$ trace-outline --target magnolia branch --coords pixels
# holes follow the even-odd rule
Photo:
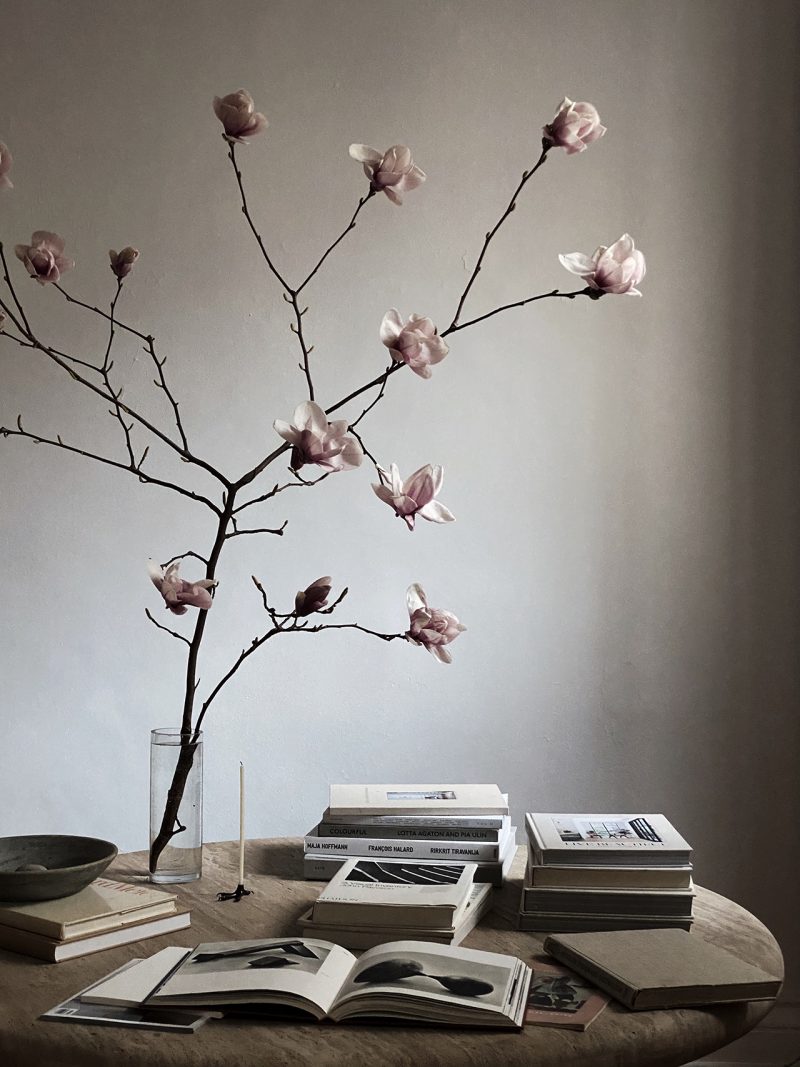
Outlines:
[[[297,288],[296,293],[298,296],[305,287],[317,273],[327,258],[347,235],[355,228],[358,216],[365,204],[376,195],[376,191],[370,187],[369,193],[360,199],[353,215],[347,226],[337,239],[331,244],[311,271]]]
[[[159,629],[190,646],[191,644],[189,639],[176,631],[172,630],[158,622],[146,607],[145,612],[148,619]]]
[[[219,515],[219,508],[209,499],[179,485],[145,473],[140,467],[147,454],[146,449],[138,463],[134,462],[127,464],[68,444],[59,436],[53,439],[26,431],[22,426],[21,417],[18,416],[16,429],[0,425],[0,436],[7,437],[14,436],[23,437],[37,444],[46,444],[134,474],[141,483],[157,485],[171,490],[205,505]]]
[[[153,336],[147,336],[146,341],[146,348],[157,370],[159,380],[153,379],[153,385],[162,390],[169,401],[173,410],[176,427],[180,436],[184,452],[189,454],[189,449],[187,437],[182,422],[179,410],[179,405],[167,383],[163,369],[166,362],[166,356],[159,360],[155,350],[155,342]]]
[[[268,534],[282,536],[288,524],[288,519],[278,528],[263,528],[241,529],[235,528],[224,535],[226,540],[239,536],[258,534]]]
[[[277,484],[269,491],[238,506],[233,512],[234,516],[247,508],[272,498],[282,492],[291,488],[310,487],[319,484],[331,475],[332,471],[327,471],[315,479],[307,480],[301,478],[295,474],[295,480],[284,484]]]
[[[468,295],[482,267],[482,263],[489,246],[492,240],[508,217],[516,209],[516,202],[522,190],[527,183],[544,163],[551,146],[549,142],[543,144],[541,155],[536,163],[530,170],[524,171],[521,179],[506,209],[491,231],[486,234],[484,243],[472,273],[460,298],[457,309],[447,332],[451,332],[457,327],[462,310]]]
[[[556,289],[546,293],[537,295],[501,306],[485,314],[461,324],[450,327],[440,335],[444,337],[477,324],[500,313],[510,309],[524,306],[533,302],[551,298],[567,299],[572,300],[579,296],[586,296],[597,301],[604,293],[600,290],[587,287],[583,289],[565,293]]]

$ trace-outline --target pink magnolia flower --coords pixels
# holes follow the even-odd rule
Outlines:
[[[119,280],[124,279],[130,272],[134,263],[139,255],[138,250],[126,245],[119,253],[113,250],[109,250],[110,266],[111,270]]]
[[[389,483],[374,483],[372,487],[377,496],[394,509],[396,515],[404,519],[409,529],[413,530],[417,513],[423,518],[436,523],[448,523],[456,520],[449,509],[435,499],[443,483],[443,468],[439,466],[426,465],[416,471],[403,482],[400,477],[398,466],[393,463],[390,468],[390,474],[379,468],[381,474],[386,477]]]
[[[445,646],[452,642],[462,632],[466,629],[452,613],[443,609],[429,608],[424,590],[417,583],[410,585],[407,591],[407,602],[410,618],[410,626],[405,635],[410,642],[425,648],[441,662],[446,663],[452,662],[452,655]]]
[[[13,162],[13,158],[7,146],[0,140],[0,189],[5,188],[13,188],[13,184],[8,175],[10,169]]]
[[[642,252],[635,248],[633,239],[628,234],[624,234],[610,246],[600,246],[591,257],[583,253],[573,253],[559,256],[560,263],[572,273],[581,277],[590,288],[609,293],[641,296],[640,291],[636,287],[646,274],[645,258]]]
[[[449,351],[448,346],[439,335],[431,319],[413,313],[405,324],[398,310],[393,308],[385,314],[380,327],[380,338],[383,344],[389,348],[392,358],[396,362],[405,362],[418,375],[427,379],[431,377],[431,366],[443,360]]]
[[[426,180],[426,175],[412,160],[410,148],[402,145],[394,145],[384,153],[363,144],[351,144],[349,148],[350,156],[363,164],[364,173],[370,179],[371,187],[376,192],[384,192],[393,203],[399,205],[403,204],[403,194],[417,187]]]
[[[247,143],[247,139],[267,129],[268,121],[264,115],[254,110],[254,101],[250,93],[243,89],[220,98],[215,96],[213,103],[214,112],[223,125],[225,138],[230,142]]]
[[[218,584],[216,580],[204,579],[194,582],[185,581],[178,574],[180,561],[174,562],[163,568],[153,561],[149,559],[148,568],[150,578],[164,599],[167,609],[177,615],[186,614],[189,605],[206,610],[212,606],[213,600],[209,590]]]
[[[46,231],[35,231],[32,235],[30,245],[16,244],[14,253],[24,264],[30,275],[41,285],[58,282],[62,273],[74,266],[74,260],[64,255],[65,242],[59,235]]]
[[[295,599],[295,614],[302,617],[307,616],[327,606],[327,599],[332,587],[332,576],[323,576],[315,581],[304,590],[297,593]]]
[[[604,135],[607,129],[601,124],[597,110],[592,104],[585,102],[573,102],[566,96],[559,106],[557,113],[552,122],[543,128],[543,140],[555,147],[562,147],[568,155],[584,151],[590,144]]]
[[[348,427],[348,420],[339,420],[329,423],[325,411],[313,401],[307,401],[300,404],[295,410],[292,424],[278,419],[273,422],[274,430],[292,446],[291,466],[296,471],[306,463],[315,464],[332,471],[348,470],[360,466],[363,460],[363,452],[357,440],[346,432]]]

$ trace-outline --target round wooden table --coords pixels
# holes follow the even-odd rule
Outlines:
[[[585,1033],[530,1026],[521,1033],[483,1032],[389,1026],[376,1027],[226,1020],[210,1022],[193,1036],[37,1021],[37,1016],[133,957],[149,955],[168,944],[191,946],[200,942],[296,934],[296,920],[318,895],[320,883],[302,881],[302,842],[299,838],[248,842],[246,884],[256,892],[240,902],[217,903],[216,892],[236,888],[238,847],[232,842],[209,844],[204,847],[204,877],[196,883],[175,887],[182,903],[192,910],[192,926],[184,931],[53,965],[0,950],[0,1063],[12,1067],[281,1067],[508,1067],[523,1065],[534,1067],[678,1067],[729,1043],[753,1028],[772,1008],[771,1000],[710,1008],[630,1013],[613,1002]],[[709,891],[697,889],[695,933],[776,975],[783,975],[783,958],[774,937],[755,917],[731,901]],[[525,856],[520,847],[510,881],[496,893],[495,908],[466,939],[466,946],[515,954],[526,960],[541,953],[543,937],[514,929]],[[119,856],[107,874],[124,881],[146,878],[146,853]]]

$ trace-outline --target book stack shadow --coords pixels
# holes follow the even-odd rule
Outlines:
[[[329,805],[318,824],[304,837],[304,877],[313,880],[329,880],[345,861],[354,857],[376,860],[397,860],[434,864],[467,862],[475,865],[475,881],[501,886],[510,868],[516,849],[516,830],[511,825],[507,795],[501,793],[496,785],[470,785],[441,787],[332,785]]]
[[[667,928],[691,930],[694,894],[690,846],[663,815],[630,815],[527,813],[528,859],[522,888],[518,925],[520,929],[540,932],[603,931]]]

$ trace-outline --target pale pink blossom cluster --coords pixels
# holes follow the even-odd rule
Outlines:
[[[135,262],[139,255],[139,251],[131,246],[127,246],[119,252],[112,250],[109,251],[110,267],[115,276],[121,281],[129,274]]]
[[[363,460],[363,451],[356,438],[347,433],[348,420],[339,420],[329,423],[325,411],[313,401],[306,401],[296,407],[292,424],[277,418],[272,425],[279,435],[292,446],[291,467],[297,471],[305,464],[315,464],[332,472],[352,469],[360,466]]]
[[[362,144],[350,144],[349,153],[352,158],[362,163],[365,174],[370,180],[371,189],[377,192],[383,192],[394,203],[400,206],[403,202],[403,195],[417,187],[426,180],[426,175],[413,161],[410,149],[403,145],[395,145],[382,153],[378,150]]]
[[[380,326],[380,338],[383,344],[388,347],[393,361],[406,363],[415,374],[427,379],[431,377],[431,367],[444,359],[450,349],[440,336],[431,319],[413,313],[405,323],[397,309],[392,308],[385,315]]]
[[[543,127],[543,141],[555,147],[562,147],[568,155],[582,152],[592,143],[604,135],[607,129],[601,124],[597,110],[592,104],[585,102],[573,102],[566,96],[559,106],[557,113],[551,123]]]
[[[410,642],[425,648],[442,663],[452,663],[452,656],[449,650],[445,647],[458,637],[466,628],[453,613],[443,609],[429,607],[425,592],[419,584],[415,583],[407,589],[407,603],[410,619],[410,626],[405,635]]]
[[[607,293],[640,296],[640,292],[636,287],[646,275],[646,265],[643,253],[635,248],[633,238],[628,234],[624,234],[610,246],[600,246],[591,256],[577,252],[559,256],[559,260],[566,269],[582,278],[590,288]]]
[[[15,255],[21,260],[31,276],[41,285],[58,282],[62,273],[74,266],[74,260],[64,255],[65,242],[59,235],[46,231],[35,231],[32,235],[30,245],[19,244],[15,245]]]
[[[13,162],[13,157],[4,142],[0,141],[0,189],[5,188],[9,189],[13,188],[13,184],[8,175]]]
[[[394,509],[396,516],[403,518],[409,530],[414,530],[416,515],[436,523],[446,523],[454,521],[454,517],[447,507],[435,499],[443,483],[443,467],[428,464],[417,470],[404,481],[400,477],[398,466],[392,462],[389,473],[378,467],[379,473],[384,480],[379,483],[373,483],[372,488],[377,496]]]
[[[268,121],[262,113],[255,111],[255,105],[251,94],[243,89],[222,97],[215,97],[213,101],[214,112],[223,125],[225,138],[232,143],[247,143],[247,139],[267,129]]]
[[[213,600],[210,590],[218,584],[215,580],[204,579],[192,582],[182,579],[179,574],[179,561],[171,563],[165,568],[150,560],[148,566],[150,578],[164,599],[167,609],[177,615],[184,615],[190,606],[206,610],[212,606]]]

